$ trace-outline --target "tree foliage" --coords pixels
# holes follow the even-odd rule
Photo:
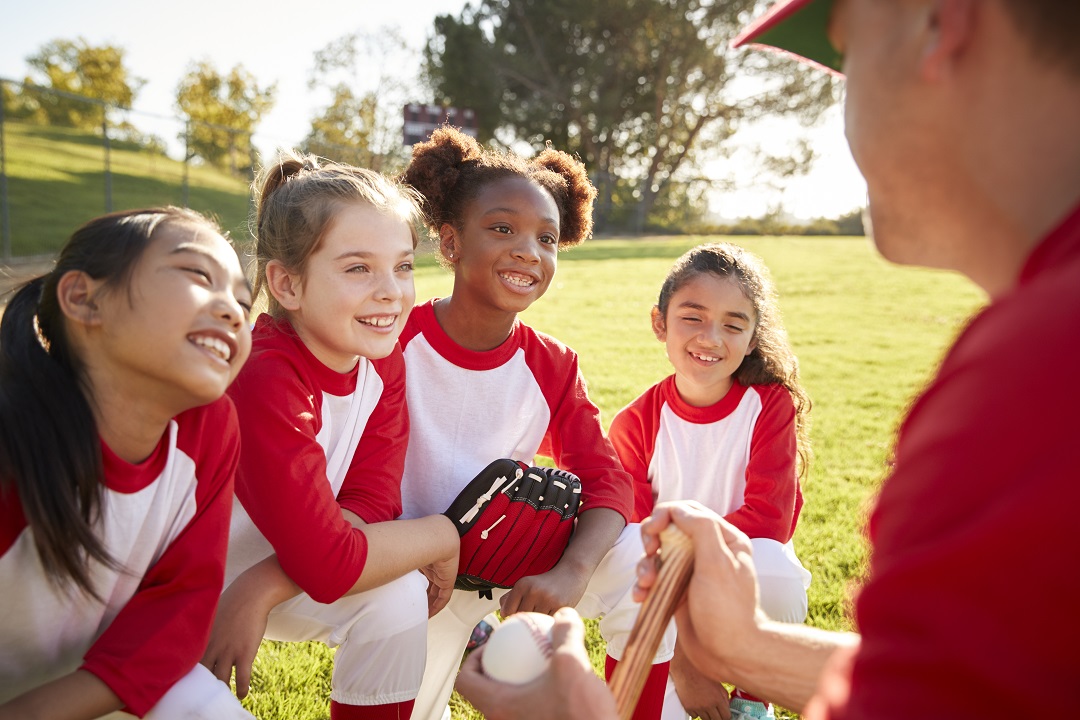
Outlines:
[[[38,84],[58,92],[52,93],[23,91],[21,104],[27,115],[47,124],[84,129],[96,129],[101,127],[109,106],[129,108],[145,81],[132,75],[124,65],[124,49],[111,45],[91,46],[83,37],[75,40],[57,39],[43,45],[37,53],[27,59],[32,74],[27,79],[27,85]],[[73,95],[100,101],[100,103],[88,102]]]
[[[665,197],[669,185],[693,173],[701,147],[716,151],[745,123],[769,113],[795,115],[810,123],[835,100],[832,83],[828,75],[764,53],[730,51],[727,43],[756,10],[757,0],[480,0],[476,6],[467,5],[459,16],[439,15],[424,54],[425,75],[438,101],[477,110],[482,139],[523,140],[538,147],[546,140],[581,155],[598,188],[597,226],[605,230],[621,205],[634,206],[626,221],[631,230],[643,229],[659,198]],[[619,189],[630,184],[630,198]]]
[[[397,29],[384,28],[371,33],[350,33],[330,43],[315,55],[315,65],[308,86],[328,90],[332,101],[313,118],[311,130],[302,145],[306,152],[383,172],[392,172],[403,168],[409,157],[402,138],[403,105],[416,98],[409,97],[416,80],[406,78],[402,68],[416,68],[419,59]]]
[[[225,75],[220,74],[209,62],[203,61],[190,66],[177,88],[177,107],[188,120],[188,128],[179,138],[187,143],[189,156],[197,156],[208,162],[238,174],[251,171],[253,150],[251,137],[261,119],[274,106],[277,85],[260,88],[253,75],[238,65]]]

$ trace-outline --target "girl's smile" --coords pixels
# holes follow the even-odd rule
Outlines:
[[[238,345],[234,338],[226,334],[218,332],[208,331],[197,333],[193,333],[188,336],[189,341],[227,364],[235,353]]]
[[[470,300],[509,313],[521,312],[545,293],[555,273],[559,234],[559,209],[549,192],[534,182],[522,177],[508,177],[486,184],[467,207],[462,229],[443,239],[444,248],[455,267],[455,300],[468,295]]]
[[[731,279],[705,272],[694,275],[671,296],[666,317],[662,317],[655,307],[653,313],[654,331],[658,339],[665,342],[669,359],[675,370],[677,389],[685,401],[694,406],[703,407],[714,404],[724,397],[733,384],[733,377],[744,359],[757,346],[754,339],[755,317],[753,306],[738,283]]]
[[[278,301],[288,312],[293,327],[311,352],[326,366],[338,372],[349,372],[360,356],[378,360],[391,354],[415,300],[413,280],[414,246],[409,226],[398,217],[381,211],[366,203],[355,202],[341,208],[315,251],[310,255],[302,275],[286,270],[276,261],[267,266],[268,282]]]
[[[128,385],[130,394],[147,396],[160,395],[169,409],[162,411],[173,414],[211,401],[222,395],[250,353],[251,338],[247,317],[251,303],[251,294],[234,250],[221,236],[198,224],[175,222],[164,226],[136,264],[128,290],[111,289],[96,294],[96,304],[100,308],[102,349],[92,365],[112,368],[115,377],[124,381],[108,383],[112,393],[118,393],[118,384]]]

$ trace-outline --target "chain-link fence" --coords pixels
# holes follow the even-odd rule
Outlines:
[[[245,236],[249,208],[249,187],[255,161],[251,135],[227,127],[109,106],[95,99],[0,78],[0,262],[9,265],[51,257],[78,225],[98,215],[116,210],[167,204],[186,206],[213,216],[234,236]],[[213,164],[201,159],[212,155]]]

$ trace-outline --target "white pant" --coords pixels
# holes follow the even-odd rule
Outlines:
[[[771,539],[757,538],[751,540],[754,564],[759,586],[759,604],[763,611],[772,619],[779,622],[800,623],[805,620],[808,609],[807,591],[811,581],[811,575],[802,565],[796,556],[791,542],[783,544]],[[665,695],[662,720],[685,720],[689,717],[679,699],[672,680],[669,675]]]
[[[286,641],[320,641],[335,648],[331,700],[350,705],[376,705],[412,700],[419,690],[426,657],[427,580],[420,572],[411,572],[403,577],[369,591],[342,598],[332,604],[321,604],[302,594],[275,607],[269,615],[265,638]]]
[[[337,648],[334,659],[331,700],[347,705],[376,705],[412,700],[418,691],[426,656],[427,580],[420,572],[412,573],[372,590],[342,598],[332,604],[321,604],[302,594],[275,607],[268,617],[266,639],[287,641],[320,641]],[[200,665],[194,671],[199,677],[179,682],[146,717],[154,720],[180,720],[251,718],[242,708],[227,685],[218,680]],[[222,692],[235,704],[236,714],[232,710]],[[206,678],[213,680],[211,689],[201,681]]]
[[[455,590],[449,604],[428,623],[428,655],[422,684],[413,709],[412,720],[438,720],[442,718],[453,689],[453,685],[462,655],[474,627],[487,614],[498,608],[498,601],[508,590],[493,590],[493,600],[480,598],[478,592]],[[576,607],[582,617],[601,618],[599,626],[612,657],[619,658],[624,650],[639,606],[632,600],[632,589],[636,579],[635,567],[644,554],[639,524],[627,525],[595,571],[583,597]],[[653,662],[664,662],[671,659],[674,653],[675,633],[673,623],[663,637]]]
[[[219,680],[204,666],[197,664],[191,671],[172,686],[153,708],[144,716],[144,720],[253,720],[253,716],[245,710],[232,692],[229,686]],[[101,720],[126,720],[135,717],[122,711],[104,716]]]

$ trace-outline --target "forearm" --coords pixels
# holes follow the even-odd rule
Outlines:
[[[34,720],[38,718],[52,720],[78,720],[93,718],[122,709],[124,704],[114,692],[101,680],[90,672],[78,670],[36,688],[15,698],[0,706],[0,717],[16,720]]]
[[[598,508],[582,513],[578,518],[574,533],[560,561],[558,566],[571,566],[583,573],[585,577],[590,577],[607,553],[615,543],[626,524],[624,518],[616,511],[606,508]]]
[[[456,556],[459,550],[459,537],[452,521],[440,514],[416,519],[391,521],[364,525],[363,530],[368,542],[367,562],[359,578],[347,594],[354,594],[375,588],[435,562]]]
[[[824,667],[832,653],[840,648],[857,646],[860,637],[856,634],[827,631],[803,625],[762,621],[753,642],[753,650],[731,660],[728,666],[730,676],[715,679],[731,683],[744,690],[789,709],[801,711],[814,694]]]
[[[259,610],[266,614],[275,606],[300,594],[303,590],[283,571],[276,555],[272,555],[240,574],[226,590],[226,594],[239,593],[249,602],[257,603]]]

